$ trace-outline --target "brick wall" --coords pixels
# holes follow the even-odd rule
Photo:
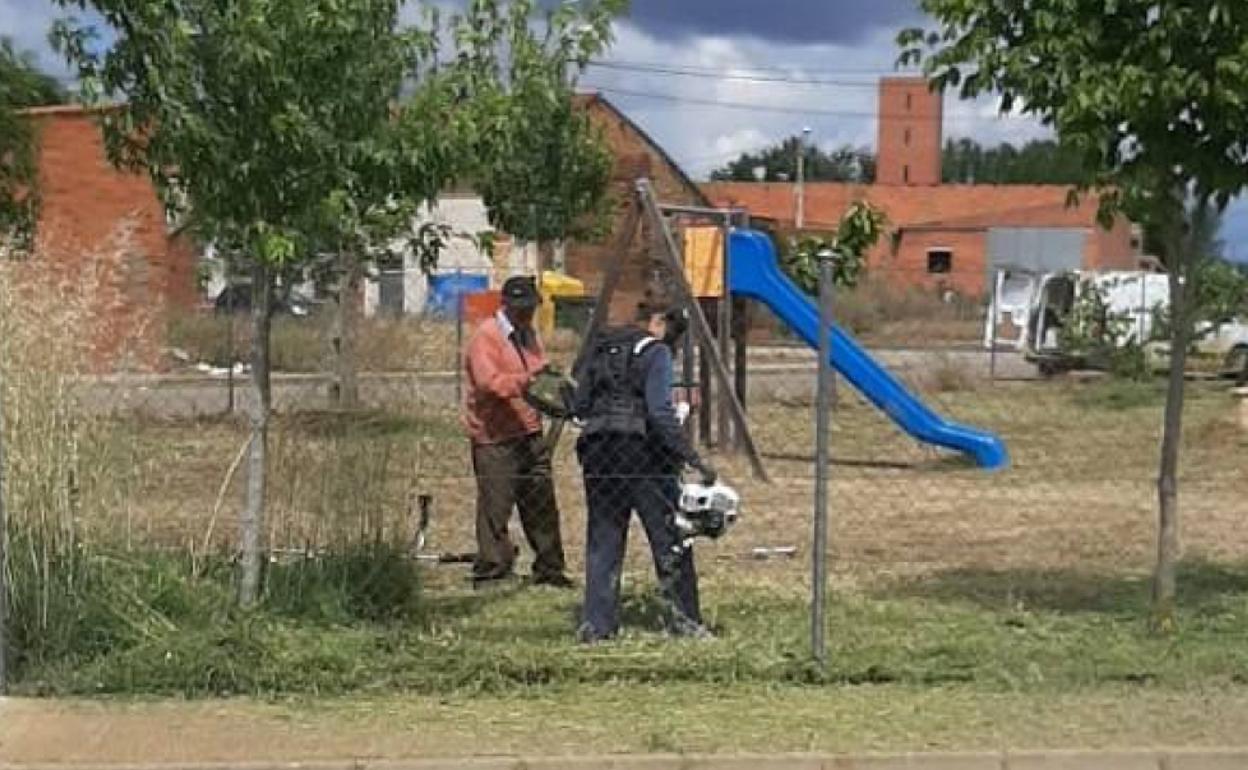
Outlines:
[[[1099,270],[1137,270],[1139,258],[1133,244],[1131,223],[1125,217],[1119,216],[1111,229],[1096,227],[1090,235],[1088,251],[1085,255],[1085,266],[1090,269]]]
[[[40,179],[42,202],[33,261],[44,263],[47,271],[92,290],[94,367],[102,370],[118,368],[159,369],[168,312],[193,309],[198,301],[195,283],[196,258],[190,243],[169,234],[163,209],[151,180],[144,176],[119,171],[109,164],[95,115],[79,107],[36,108],[26,113],[35,125],[40,147]]]
[[[987,249],[987,233],[982,230],[953,230],[949,231],[916,231],[903,233],[894,252],[892,243],[885,243],[875,249],[869,260],[869,269],[879,275],[887,277],[890,283],[901,286],[951,290],[968,297],[982,297],[986,291]],[[937,250],[948,250],[952,255],[952,264],[948,273],[934,273],[929,270],[929,254]]]

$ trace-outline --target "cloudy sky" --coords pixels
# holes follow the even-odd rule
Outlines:
[[[617,41],[602,65],[593,67],[582,77],[582,88],[602,91],[662,144],[697,179],[745,150],[754,150],[809,127],[814,141],[826,146],[875,144],[876,78],[895,69],[897,30],[925,22],[915,0],[633,0],[631,14],[617,27]],[[1038,124],[1018,116],[999,117],[994,101],[962,102],[951,95],[946,100],[945,136],[974,138],[984,143],[1021,140],[1048,135]],[[40,54],[46,67],[63,72],[65,68],[48,48],[45,37],[50,23],[59,13],[49,0],[0,0],[0,31]],[[1237,257],[1248,260],[1248,207],[1238,206],[1228,217],[1226,234]]]
[[[826,146],[875,144],[876,83],[880,75],[894,71],[898,50],[895,40],[898,29],[925,21],[910,0],[635,0],[631,19],[619,28],[618,40],[604,66],[590,68],[582,83],[602,90],[665,145],[692,174],[699,177],[745,150],[755,149],[809,127],[814,141]],[[1034,123],[1020,119],[998,118],[992,102],[965,104],[949,97],[945,129],[949,136],[973,136],[987,142],[1024,139],[1044,134]]]

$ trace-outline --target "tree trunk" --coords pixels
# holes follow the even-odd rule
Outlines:
[[[252,304],[253,338],[252,349],[252,396],[249,410],[252,436],[248,452],[246,498],[240,523],[241,533],[241,570],[239,588],[239,602],[244,607],[253,607],[259,598],[264,557],[264,525],[267,465],[267,435],[271,406],[270,373],[270,343],[272,283],[271,273],[265,266],[257,265],[253,271]]]
[[[1175,628],[1176,569],[1180,551],[1178,474],[1185,390],[1185,370],[1190,333],[1184,285],[1181,279],[1188,255],[1180,248],[1175,255],[1169,278],[1171,298],[1171,340],[1169,380],[1165,409],[1158,481],[1159,516],[1158,553],[1153,586],[1153,622],[1156,629],[1167,632]]]
[[[361,274],[360,261],[352,254],[341,251],[338,257],[339,286],[334,295],[334,309],[329,338],[333,381],[330,387],[330,402],[340,409],[353,409],[359,407],[359,394],[356,355],[356,336],[358,329],[360,312],[358,297]]]

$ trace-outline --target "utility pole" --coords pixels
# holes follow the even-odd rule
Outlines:
[[[804,127],[797,144],[797,166],[796,205],[795,226],[798,231],[803,230],[805,225],[805,152],[808,138],[812,132],[811,127]]]

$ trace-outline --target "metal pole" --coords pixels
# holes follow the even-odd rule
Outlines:
[[[658,207],[664,214],[685,214],[697,216],[720,218],[727,216],[739,216],[746,210],[738,208],[717,208],[658,203]]]
[[[832,368],[831,363],[831,334],[833,319],[833,254],[827,250],[818,254],[820,267],[819,288],[820,299],[819,356],[817,388],[815,496],[814,505],[814,527],[812,553],[812,582],[811,633],[813,658],[821,667],[826,661],[825,625],[828,533],[828,479],[830,459],[830,429]]]
[[[989,327],[990,383],[995,383],[996,379],[997,349],[997,331],[999,323],[998,314],[999,310],[998,305],[1002,273],[998,268],[993,274],[992,291],[990,300],[989,315],[990,322]]]
[[[235,334],[236,328],[234,299],[235,295],[230,284],[227,279],[226,290],[228,292],[227,301],[227,394],[226,414],[230,415],[234,414],[236,403],[236,390],[234,378],[234,369],[236,354]],[[227,267],[227,278],[229,273]]]
[[[811,127],[807,127],[802,129],[802,136],[798,139],[797,168],[797,203],[795,221],[795,227],[799,232],[804,229],[805,211],[805,158],[806,140],[812,131]]]

